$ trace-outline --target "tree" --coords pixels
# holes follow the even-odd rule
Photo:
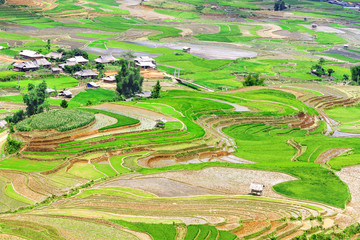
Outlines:
[[[264,85],[264,79],[260,79],[259,76],[259,74],[249,74],[249,75],[245,77],[245,83],[244,81],[243,86],[260,86]]]
[[[0,4],[5,4],[6,1],[4,0],[0,0]]]
[[[351,71],[352,81],[356,82],[359,86],[360,70],[360,66],[353,66],[355,67],[351,67]]]
[[[160,97],[160,93],[161,89],[160,81],[158,80],[156,84],[154,85],[151,93],[151,97],[154,98],[158,98]]]
[[[281,11],[285,9],[286,9],[285,2],[281,0],[276,0],[274,4],[274,10],[277,11]]]
[[[319,60],[318,64],[321,65],[323,65],[325,63],[325,59],[321,57]]]
[[[65,109],[66,108],[68,107],[68,102],[64,99],[63,101],[62,99],[60,106]]]
[[[24,102],[27,106],[26,110],[26,114],[27,116],[31,116],[35,114],[43,112],[45,108],[48,108],[48,105],[45,100],[46,100],[47,96],[48,95],[46,91],[47,85],[45,81],[44,81],[34,88],[29,88],[32,86],[29,84],[27,89],[31,89],[28,93],[23,96],[23,100]]]
[[[332,73],[336,72],[334,70],[330,68],[331,69],[326,70],[328,71],[328,74],[331,78]]]
[[[347,74],[343,74],[343,80],[347,81],[348,79],[349,81],[349,75]]]
[[[325,74],[325,71],[323,67],[322,69],[322,65],[318,64],[317,64],[313,66],[312,65],[311,72],[317,76],[321,77],[321,76]]]
[[[142,91],[143,78],[140,74],[140,70],[137,68],[127,68],[127,64],[123,63],[121,71],[120,70],[116,78],[117,85],[116,89],[119,94],[126,97],[126,98],[134,96],[137,93]]]
[[[88,59],[88,54],[87,52],[77,48],[76,48],[71,51],[71,52],[73,56],[82,56],[86,59]]]
[[[130,66],[130,60],[134,59],[136,56],[135,56],[133,51],[126,51],[125,53],[121,55],[121,56],[127,60],[128,62],[128,69]]]
[[[13,116],[8,116],[4,119],[9,123],[11,123],[15,124],[23,120],[26,116],[24,111],[22,110],[19,111],[13,114]]]
[[[50,52],[51,46],[51,42],[49,38],[47,41],[47,43],[46,47],[48,52]]]

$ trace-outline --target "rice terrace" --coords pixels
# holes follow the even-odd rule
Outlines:
[[[360,4],[359,0],[140,0],[0,0],[0,239],[9,240],[98,240],[102,239],[149,240],[233,240],[237,239],[286,240],[360,239]]]

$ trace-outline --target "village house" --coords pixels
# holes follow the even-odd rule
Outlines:
[[[256,195],[261,195],[263,191],[263,189],[265,186],[261,184],[259,184],[251,183],[250,186],[251,194]]]
[[[37,63],[32,61],[28,61],[26,62],[18,63],[14,63],[11,65],[15,68],[12,70],[17,71],[25,72],[30,71],[35,71],[39,69],[39,65],[35,64]]]
[[[53,74],[60,74],[62,69],[58,67],[52,67],[51,70]]]
[[[116,59],[111,55],[103,55],[105,56],[101,56],[95,59],[95,62],[98,63],[104,63],[102,64],[112,63],[116,61],[118,59]]]
[[[50,59],[61,59],[63,55],[63,53],[53,52],[51,52],[47,54],[46,53],[45,58]]]
[[[32,61],[40,67],[45,67],[47,68],[51,66],[51,63],[44,58],[38,58],[40,59],[35,59]]]
[[[35,51],[29,50],[23,50],[19,52],[19,55],[24,58],[28,59],[32,59],[32,60],[41,58],[45,58],[43,57],[45,56]]]
[[[99,88],[100,88],[100,86],[94,82],[89,82],[88,84],[87,82],[87,87],[90,88],[96,88],[94,89]]]
[[[44,58],[37,58],[39,59],[35,59],[32,61],[28,61],[20,63],[13,63],[12,66],[13,66],[15,71],[20,71],[24,72],[29,71],[35,71],[39,69],[40,67],[44,67],[47,68],[51,66],[51,63],[49,62]]]
[[[147,56],[142,56],[138,57],[134,59],[135,65],[140,67],[141,68],[147,69],[150,68],[156,68],[156,64],[154,59]]]
[[[61,96],[65,97],[66,98],[72,98],[72,92],[68,90],[62,90],[64,91],[60,91],[58,95]]]
[[[50,94],[55,92],[55,90],[50,88],[46,88],[45,92],[46,91],[50,96]]]
[[[94,79],[98,77],[98,74],[89,69],[87,70],[83,70],[79,71],[74,74],[75,75],[84,79],[85,78],[89,78]]]
[[[182,49],[184,52],[189,53],[190,53],[191,48],[186,46],[185,45]]]
[[[110,75],[112,76],[103,77],[102,79],[104,83],[115,83],[116,81],[116,75]]]
[[[63,70],[65,67],[66,66],[73,66],[77,64],[81,64],[83,65],[89,62],[90,61],[86,59],[82,56],[75,56],[75,57],[67,59],[66,62],[67,63],[60,64],[59,67],[61,67]]]

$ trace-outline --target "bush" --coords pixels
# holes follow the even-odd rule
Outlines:
[[[21,148],[23,144],[21,141],[14,139],[13,139],[9,136],[6,143],[5,148],[6,153],[11,154],[18,152]]]
[[[259,76],[259,74],[248,74],[250,75],[246,76],[245,81],[243,84],[245,86],[263,86],[264,84],[264,79],[260,79]]]

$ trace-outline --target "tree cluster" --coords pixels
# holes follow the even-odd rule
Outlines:
[[[141,92],[142,90],[143,78],[140,74],[140,68],[128,67],[127,61],[123,61],[121,67],[121,69],[116,77],[117,86],[116,89],[119,94],[127,98],[133,96],[137,93]]]
[[[160,97],[160,93],[161,89],[160,81],[158,80],[156,84],[154,85],[151,93],[151,97],[154,98],[158,98]]]
[[[318,63],[311,67],[311,72],[315,75],[319,77],[323,77],[321,76],[328,74],[329,78],[335,72],[334,70],[330,68],[327,70],[326,71],[323,67],[324,62],[325,64],[325,60],[324,58],[320,58],[318,62]]]
[[[18,151],[19,151],[23,144],[21,141],[14,139],[9,136],[5,145],[5,150],[8,154],[12,154],[17,152]]]
[[[66,60],[66,59],[71,58],[77,56],[82,56],[86,59],[88,59],[88,54],[87,52],[77,48],[67,51],[66,51],[63,49],[59,48],[56,52],[63,53],[63,55],[61,59],[56,59],[56,61],[63,62],[67,61]]]
[[[259,78],[259,74],[250,74],[245,77],[245,83],[244,81],[243,86],[263,86],[264,84],[264,80],[263,78]]]
[[[281,11],[286,9],[287,7],[285,6],[285,2],[281,0],[280,1],[276,0],[274,6],[274,10],[277,11]]]
[[[49,107],[45,99],[49,96],[48,95],[46,91],[47,87],[47,85],[45,81],[44,81],[37,86],[34,86],[32,83],[28,84],[28,93],[27,93],[23,96],[23,100],[24,102],[27,106],[26,110],[26,114],[27,116],[31,116],[35,114],[41,113],[45,110],[43,109],[48,109]]]
[[[76,73],[74,72],[80,71],[82,70],[82,66],[81,64],[77,64],[72,66],[66,65],[65,64],[64,71],[65,72],[71,74]]]
[[[360,85],[359,83],[360,83],[359,79],[360,77],[360,66],[353,66],[355,67],[351,67],[351,74],[352,84],[350,85]]]
[[[12,123],[15,124],[23,120],[24,118],[25,120],[26,115],[24,111],[22,110],[19,111],[15,113],[11,116],[7,116],[5,119],[8,123]]]
[[[0,0],[0,4],[5,4],[6,2],[6,0]]]

